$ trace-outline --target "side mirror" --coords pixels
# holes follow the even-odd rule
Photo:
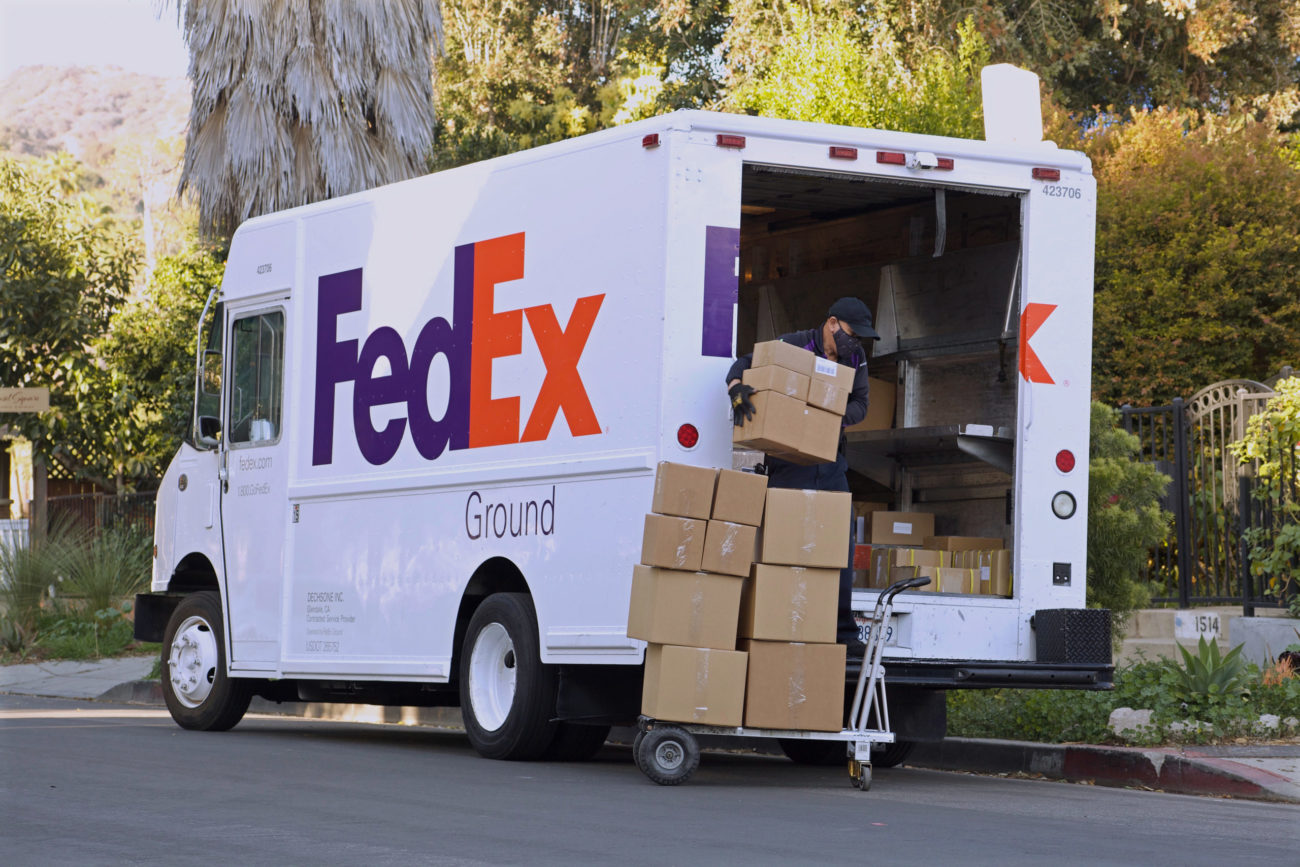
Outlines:
[[[219,444],[220,432],[220,419],[212,416],[199,416],[199,428],[197,440],[202,445],[210,447],[215,447]]]
[[[211,350],[205,350],[203,358],[203,365],[200,379],[202,392],[206,395],[220,397],[221,387],[222,357],[220,351]]]

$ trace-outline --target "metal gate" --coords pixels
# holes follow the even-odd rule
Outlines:
[[[1140,459],[1152,463],[1172,480],[1162,504],[1175,518],[1167,538],[1153,551],[1144,578],[1155,586],[1154,603],[1173,603],[1183,608],[1196,604],[1276,605],[1275,601],[1261,598],[1248,579],[1248,566],[1241,540],[1241,497],[1249,498],[1249,488],[1239,484],[1237,464],[1227,445],[1243,435],[1247,418],[1262,408],[1273,392],[1269,385],[1251,380],[1228,380],[1203,388],[1187,401],[1176,398],[1170,406],[1145,408],[1123,407],[1120,411],[1125,429],[1140,439]]]

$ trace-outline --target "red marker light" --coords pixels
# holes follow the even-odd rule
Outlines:
[[[890,152],[878,151],[876,155],[878,163],[883,164],[906,166],[906,154],[899,152]]]
[[[1075,457],[1071,451],[1063,449],[1056,454],[1055,461],[1056,465],[1059,471],[1063,473],[1067,473],[1072,472],[1076,465],[1076,461]]]
[[[936,169],[941,170],[953,170],[955,166],[955,161],[951,158],[938,157]]]
[[[836,159],[856,160],[858,156],[858,150],[852,147],[838,146],[829,146],[829,157]]]
[[[728,134],[718,134],[716,137],[716,145],[720,147],[742,149],[746,146],[746,140],[744,136]]]
[[[642,146],[645,148],[651,148],[658,147],[660,143],[659,134],[646,134],[642,140]]]
[[[1045,168],[1033,168],[1031,172],[1033,179],[1045,181],[1060,181],[1061,174],[1059,169]]]
[[[699,436],[697,428],[689,423],[681,425],[677,432],[677,441],[683,448],[690,449],[695,447],[699,440]]]

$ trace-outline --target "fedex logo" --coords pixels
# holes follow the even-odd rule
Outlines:
[[[437,459],[447,448],[455,450],[547,439],[557,415],[562,409],[571,434],[578,437],[602,432],[577,367],[605,295],[578,298],[567,324],[561,326],[550,304],[498,312],[494,304],[496,284],[523,278],[524,232],[456,247],[455,252],[452,320],[434,317],[421,328],[409,352],[399,331],[386,326],[374,330],[363,340],[338,340],[338,317],[362,309],[362,268],[348,270],[319,277],[312,464],[332,463],[337,385],[353,382],[352,423],[359,451],[370,464],[383,465],[395,455],[409,428],[416,450],[427,460]],[[492,360],[522,353],[522,325],[526,318],[547,370],[528,419],[520,431],[520,396],[492,398]],[[433,359],[442,354],[450,369],[450,394],[442,418],[434,418],[428,402],[427,383]],[[405,416],[393,418],[377,430],[371,420],[372,407],[404,404]],[[374,370],[381,357],[388,362],[389,373],[376,377]]]

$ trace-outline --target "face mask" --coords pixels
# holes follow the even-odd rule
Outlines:
[[[862,346],[854,337],[842,331],[835,331],[833,334],[837,354],[840,361],[847,363],[852,359],[855,353],[862,354]]]

